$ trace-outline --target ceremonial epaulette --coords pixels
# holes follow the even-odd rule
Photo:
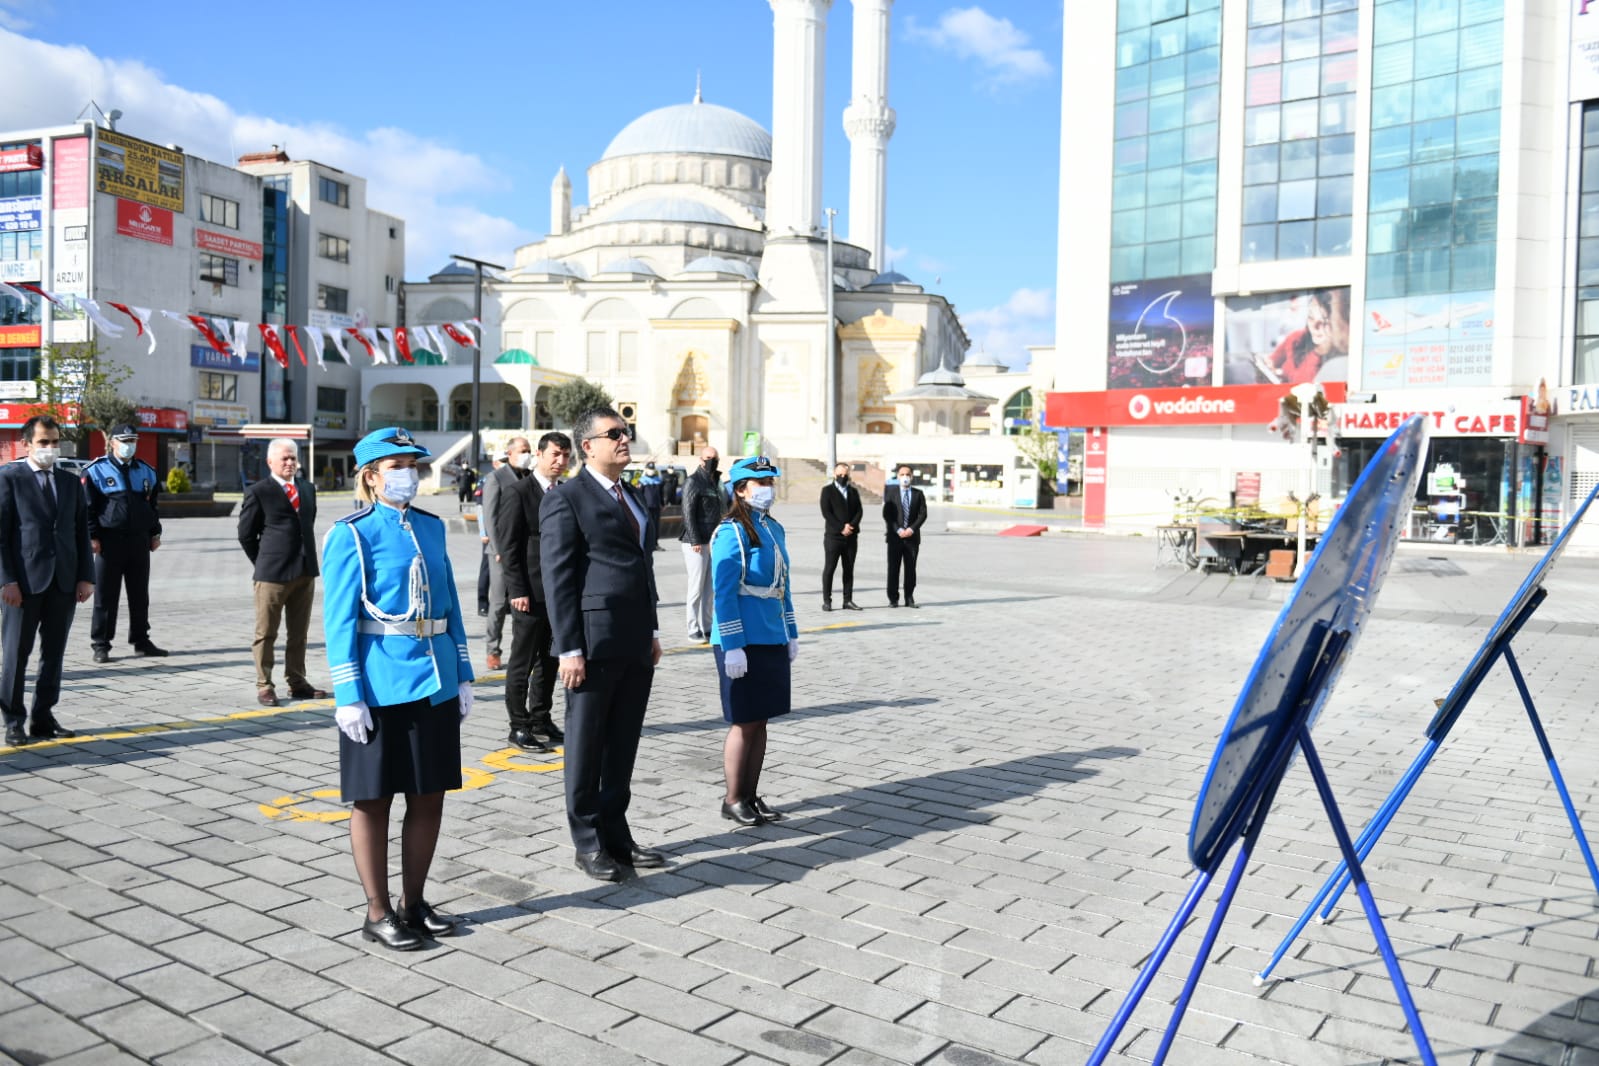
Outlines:
[[[373,505],[368,505],[337,520],[338,523],[351,523],[371,514],[375,509]]]

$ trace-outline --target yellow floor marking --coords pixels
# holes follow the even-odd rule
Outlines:
[[[347,810],[302,810],[300,805],[316,800],[337,799],[341,794],[338,788],[314,790],[304,795],[292,794],[279,797],[267,804],[258,804],[258,809],[269,819],[285,818],[290,821],[330,823],[349,819],[351,812]]]
[[[526,757],[530,755],[512,746],[484,755],[480,761],[485,765],[497,770],[515,772],[545,773],[561,769],[564,765],[564,748],[557,748],[556,753],[563,756],[563,760],[529,764],[520,763],[513,760]]]

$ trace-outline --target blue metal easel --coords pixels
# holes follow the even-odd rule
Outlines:
[[[1491,668],[1502,657],[1511,674],[1594,885],[1599,893],[1599,869],[1511,645],[1514,639],[1549,595],[1543,583],[1599,492],[1596,485],[1522,583],[1427,727],[1423,746],[1355,843],[1356,859],[1365,860],[1472,699]],[[1319,922],[1327,920],[1350,882],[1351,862],[1346,854],[1286,935],[1254,982],[1263,984],[1285,955],[1320,906]]]
[[[1419,416],[1394,433],[1369,463],[1325,533],[1265,643],[1232,711],[1201,789],[1189,835],[1189,854],[1198,875],[1088,1060],[1088,1066],[1103,1064],[1234,844],[1242,838],[1238,854],[1152,1062],[1164,1063],[1294,752],[1304,756],[1424,1064],[1436,1066],[1436,1060],[1312,739],[1311,730],[1368,615],[1389,565],[1419,477],[1427,434]]]

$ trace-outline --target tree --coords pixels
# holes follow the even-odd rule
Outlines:
[[[92,435],[96,432],[108,432],[118,424],[137,423],[137,406],[119,393],[118,386],[133,375],[130,368],[106,358],[96,341],[47,345],[35,383],[37,389],[33,412],[51,414],[62,426],[62,438],[74,442],[79,457],[91,455]]]
[[[549,394],[547,406],[559,425],[570,427],[575,424],[578,417],[585,412],[596,408],[612,406],[613,400],[603,387],[583,378],[577,378],[565,384],[552,388]]]
[[[1058,471],[1059,442],[1056,434],[1030,425],[1013,437],[1020,455],[1035,464],[1039,471],[1040,481],[1053,487]]]

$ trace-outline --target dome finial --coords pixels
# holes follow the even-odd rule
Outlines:
[[[698,68],[696,71],[696,90],[694,99],[694,103],[698,104],[703,102],[702,91],[702,79],[701,72]]]

